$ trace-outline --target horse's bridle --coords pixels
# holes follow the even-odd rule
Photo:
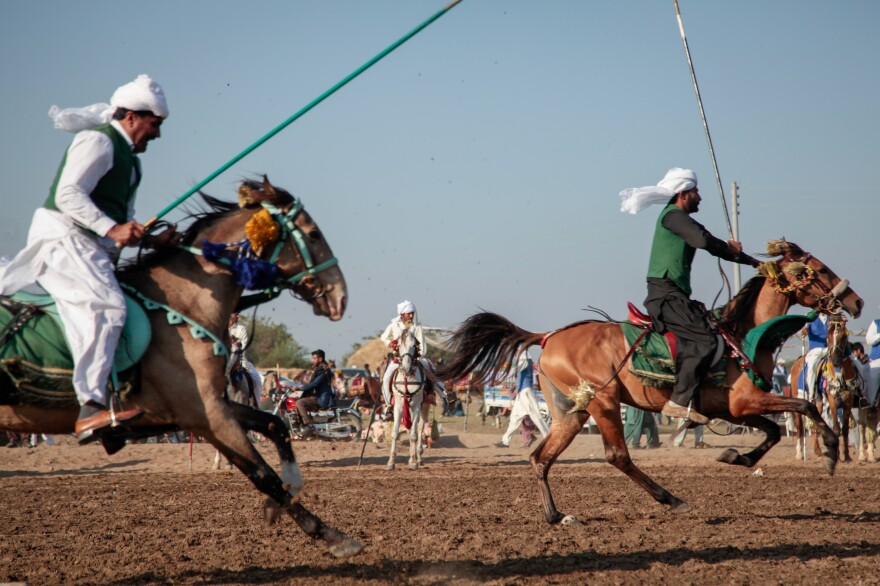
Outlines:
[[[277,276],[274,284],[263,290],[265,300],[273,299],[279,296],[284,289],[289,289],[294,296],[307,301],[314,300],[326,295],[328,287],[319,288],[316,293],[307,298],[295,290],[307,280],[322,271],[338,265],[338,260],[335,256],[323,262],[316,264],[306,244],[305,236],[302,231],[295,223],[296,218],[303,212],[304,208],[301,200],[295,200],[292,206],[286,211],[264,201],[261,205],[280,226],[280,234],[275,243],[275,247],[266,262],[276,264],[286,242],[291,240],[305,265],[305,269],[289,277],[281,275]],[[179,246],[195,255],[204,256],[203,252],[198,248],[190,246]],[[228,267],[232,266],[232,261],[226,258],[220,257],[213,260]],[[232,243],[228,246],[246,243],[242,241],[238,243]]]
[[[839,297],[849,288],[849,281],[842,278],[838,284],[831,288],[817,278],[816,271],[807,264],[814,257],[806,251],[801,257],[794,259],[785,259],[791,262],[803,263],[804,268],[800,277],[793,281],[785,280],[786,284],[782,284],[783,277],[776,261],[768,261],[763,264],[766,274],[776,292],[790,299],[796,296],[799,291],[806,297],[811,297],[816,300],[816,307],[820,312],[828,314],[840,314],[844,309]],[[811,293],[806,289],[814,284],[822,293],[821,297]]]
[[[339,264],[335,256],[321,263],[315,263],[305,241],[305,237],[301,229],[295,224],[295,220],[304,209],[301,200],[296,200],[289,210],[284,211],[271,204],[263,203],[263,207],[269,211],[272,216],[279,224],[281,228],[281,234],[268,261],[276,263],[286,241],[291,240],[296,247],[305,265],[305,269],[289,277],[279,276],[275,285],[278,289],[288,287],[293,289],[300,284],[307,278]],[[316,294],[308,299],[315,299],[325,296],[327,288],[321,288]]]

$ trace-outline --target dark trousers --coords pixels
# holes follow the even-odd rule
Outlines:
[[[318,399],[314,396],[300,397],[296,403],[296,408],[303,425],[311,425],[313,421],[308,411],[318,411],[319,409]]]
[[[648,296],[645,301],[645,306],[648,313],[654,320],[654,329],[661,333],[672,331],[678,339],[676,362],[677,379],[670,399],[680,405],[688,405],[705,374],[711,366],[711,362],[717,348],[717,340],[710,328],[703,305],[691,300],[685,293],[670,281],[663,279],[648,279]]]

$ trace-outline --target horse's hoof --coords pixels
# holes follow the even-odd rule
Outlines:
[[[339,559],[351,557],[362,551],[363,545],[358,541],[346,536],[340,543],[328,547],[331,554],[335,557]]]
[[[414,471],[418,470],[418,464],[412,463],[414,464],[409,464],[409,466],[408,466],[410,470]]]
[[[692,510],[692,506],[687,503],[682,501],[675,505],[670,507],[670,512],[674,514],[682,514],[690,512]]]
[[[726,449],[722,454],[718,456],[717,461],[722,462],[729,464],[737,464],[740,457],[740,455],[736,450],[732,449]]]
[[[579,526],[584,524],[575,517],[576,516],[570,515],[566,515],[560,522],[561,525],[570,526]]]
[[[834,475],[837,462],[836,458],[826,456],[822,458],[825,466],[826,470],[830,476]]]
[[[282,507],[271,498],[267,498],[264,503],[264,520],[267,525],[271,525],[278,521],[282,513]]]
[[[395,469],[395,465],[394,463],[390,463],[386,465],[386,470],[393,470]]]

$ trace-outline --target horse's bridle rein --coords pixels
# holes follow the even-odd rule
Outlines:
[[[806,264],[814,257],[806,251],[801,257],[794,259],[785,259],[790,262],[803,264],[803,272],[793,282],[782,277],[784,270],[780,270],[777,261],[768,261],[763,264],[762,268],[772,285],[774,291],[790,299],[799,292],[806,297],[813,297],[816,301],[816,307],[820,312],[828,314],[840,314],[844,309],[839,297],[850,287],[848,279],[842,279],[831,289],[817,277],[815,269]],[[808,287],[814,285],[821,291],[822,295],[818,296],[807,291]]]

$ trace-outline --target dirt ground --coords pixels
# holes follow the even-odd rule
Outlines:
[[[387,451],[368,444],[363,466],[357,467],[360,445],[300,441],[294,446],[307,480],[304,504],[321,518],[365,543],[364,552],[348,560],[335,560],[321,545],[306,537],[288,517],[268,528],[262,522],[262,497],[239,472],[211,472],[212,449],[196,443],[189,470],[189,444],[133,444],[110,458],[100,446],[76,447],[70,437],[58,438],[59,445],[0,450],[0,581],[39,584],[657,584],[879,584],[880,576],[880,464],[840,464],[836,475],[829,478],[816,458],[795,462],[791,438],[772,450],[756,471],[715,462],[723,448],[756,446],[760,436],[705,436],[709,449],[673,448],[667,435],[659,449],[633,451],[633,459],[648,474],[695,508],[681,517],[672,514],[605,461],[599,436],[579,435],[550,473],[557,507],[585,522],[579,526],[550,526],[545,523],[528,464],[528,452],[516,437],[510,449],[495,447],[501,431],[475,423],[467,433],[449,422],[440,441],[427,451],[423,469],[408,471],[400,455],[396,471],[386,472]],[[278,463],[273,450],[260,446],[269,462]]]

